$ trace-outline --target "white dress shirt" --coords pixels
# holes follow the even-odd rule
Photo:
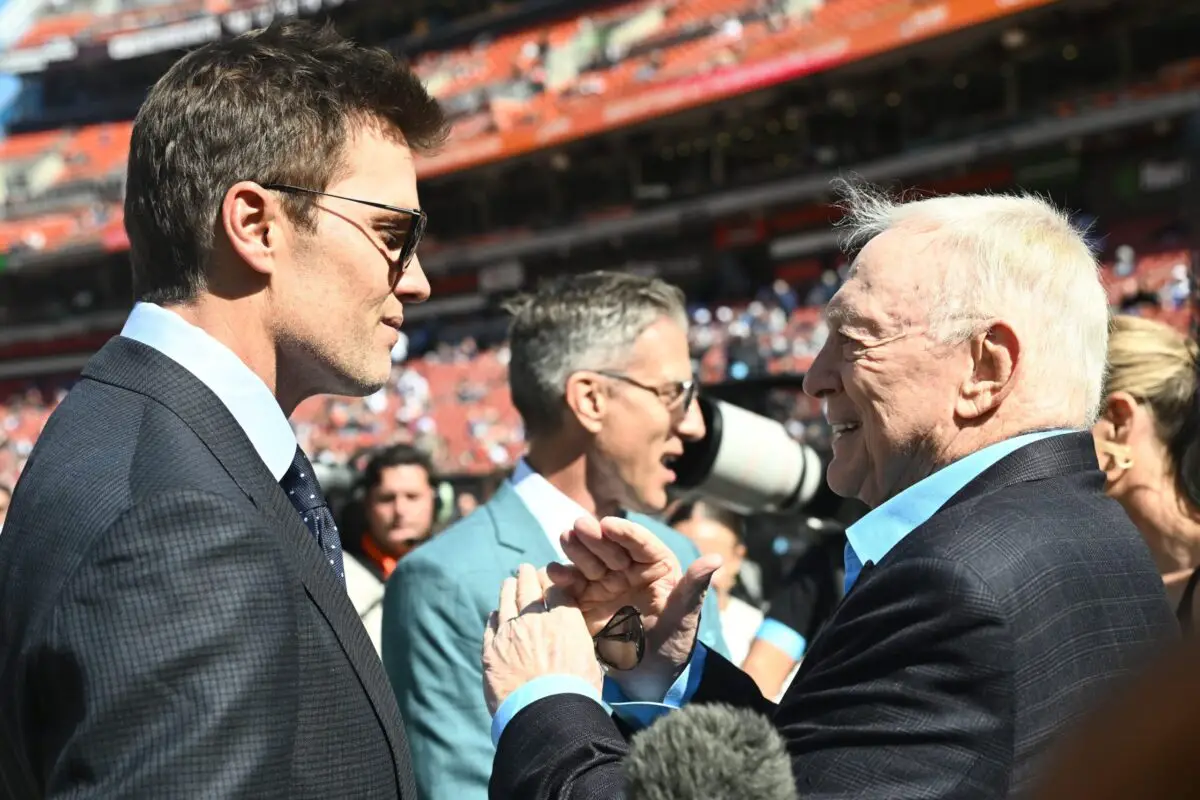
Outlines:
[[[530,467],[525,459],[520,458],[510,479],[516,493],[538,522],[562,563],[570,563],[562,549],[560,536],[573,528],[576,521],[581,517],[595,517],[578,503],[566,495]]]
[[[762,611],[736,597],[730,597],[727,606],[720,613],[722,631],[729,653],[729,661],[737,666],[741,666],[745,659],[764,618]]]
[[[291,465],[298,445],[292,428],[272,392],[260,378],[226,346],[201,329],[189,323],[175,313],[155,304],[138,302],[133,309],[120,334],[155,349],[184,368],[209,388],[228,410],[245,433],[257,453],[277,481],[281,480]]]

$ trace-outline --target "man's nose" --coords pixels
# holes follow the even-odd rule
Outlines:
[[[410,303],[420,303],[430,298],[431,288],[427,276],[424,272],[418,255],[414,254],[396,286],[394,294],[400,300]]]
[[[818,353],[803,380],[803,391],[810,396],[817,399],[821,399],[840,390],[840,377],[835,365],[835,357],[832,351],[831,340],[827,340]]]
[[[706,432],[706,426],[698,399],[693,398],[686,409],[679,423],[675,429],[676,434],[685,441],[697,441],[703,438]]]

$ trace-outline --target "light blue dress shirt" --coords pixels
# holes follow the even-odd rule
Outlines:
[[[906,536],[926,521],[965,486],[1007,455],[1033,442],[1073,431],[1061,429],[1025,434],[988,446],[941,469],[875,508],[847,529],[846,564],[846,589],[848,593],[866,563],[877,564]],[[626,708],[613,706],[611,710],[636,727],[643,727],[659,716],[680,707],[693,697],[701,681],[707,649],[698,641],[691,662],[660,703],[632,703]],[[594,690],[578,677],[550,675],[534,679],[508,697],[497,711],[492,726],[493,742],[498,742],[505,726],[525,707],[535,701],[558,693],[577,693],[597,699]],[[785,652],[804,652],[805,638],[778,621],[770,620],[777,628],[767,633],[778,640]],[[603,699],[605,706],[622,699],[618,688],[606,678]]]
[[[786,654],[794,661],[799,661],[806,651],[808,643],[806,637],[779,620],[768,617],[763,620],[755,635],[755,639],[767,642]]]
[[[155,304],[139,303],[134,306],[120,334],[154,349],[184,368],[209,388],[229,411],[248,438],[255,450],[278,482],[290,467],[298,445],[292,428],[272,392],[258,376],[226,346],[201,329],[189,323],[177,314]]]
[[[960,490],[1004,457],[1033,442],[1073,431],[1061,429],[1028,433],[988,446],[945,467],[903,491],[869,512],[847,529],[847,543],[845,553],[845,589],[848,593],[866,564],[877,564],[908,534],[927,521]]]

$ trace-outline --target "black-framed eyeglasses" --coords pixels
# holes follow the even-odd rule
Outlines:
[[[428,217],[426,213],[419,209],[399,207],[373,201],[359,199],[291,185],[271,183],[262,185],[264,189],[288,193],[298,193],[343,200],[395,213],[411,221],[407,229],[398,232],[403,238],[399,245],[400,251],[398,258],[392,259],[386,251],[382,251],[390,262],[390,275],[391,287],[394,291],[405,271],[409,265],[425,232]]]
[[[641,615],[634,606],[625,606],[618,610],[604,628],[593,637],[597,661],[606,669],[623,671],[633,669],[641,663],[645,650],[645,632]]]
[[[694,379],[683,381],[674,381],[657,387],[648,385],[619,372],[600,370],[595,370],[596,374],[626,383],[642,390],[655,394],[670,410],[687,412],[698,393],[699,383]]]

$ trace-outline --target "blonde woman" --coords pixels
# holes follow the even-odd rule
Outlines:
[[[1130,316],[1115,317],[1109,343],[1109,369],[1101,418],[1093,428],[1098,458],[1107,476],[1106,493],[1119,501],[1146,539],[1182,622],[1190,623],[1195,570],[1200,564],[1200,401],[1197,384],[1197,345],[1176,330],[1156,321]]]

